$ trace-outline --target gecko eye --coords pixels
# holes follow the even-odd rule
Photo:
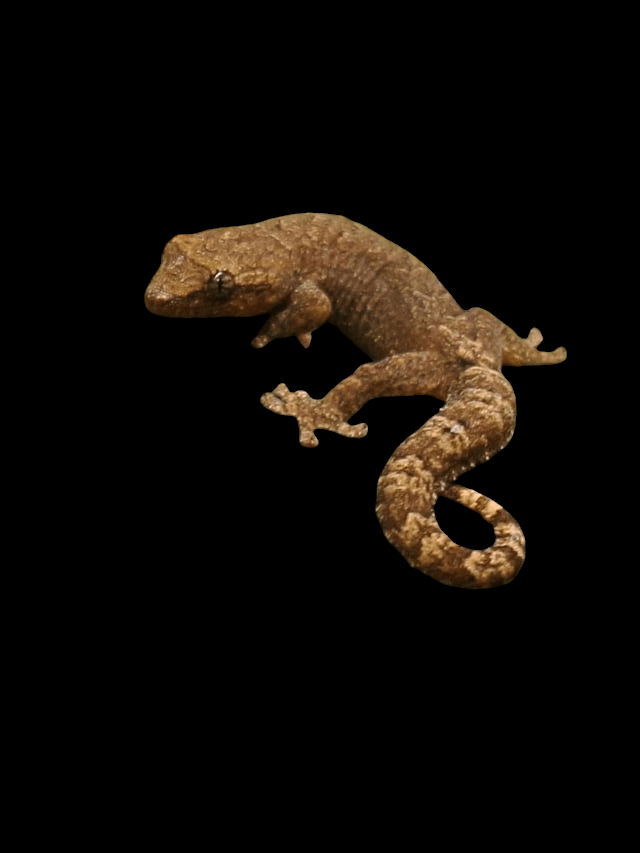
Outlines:
[[[234,277],[230,272],[223,270],[219,270],[211,275],[207,282],[207,289],[214,295],[226,295],[231,291],[234,286]]]

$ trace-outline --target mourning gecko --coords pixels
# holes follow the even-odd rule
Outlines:
[[[218,228],[172,238],[164,249],[161,265],[145,291],[145,305],[154,314],[173,317],[269,316],[251,344],[258,349],[275,339],[294,335],[306,349],[314,331],[326,322],[333,324],[371,359],[318,400],[282,384],[260,398],[267,410],[297,418],[300,444],[315,448],[318,428],[349,437],[364,437],[367,425],[347,423],[367,401],[379,397],[430,395],[444,402],[441,410],[398,446],[382,471],[377,488],[376,513],[385,536],[414,568],[446,585],[473,589],[493,587],[511,582],[524,563],[525,543],[521,527],[504,508],[472,489],[454,484],[461,474],[493,456],[509,442],[514,432],[516,411],[514,390],[501,371],[502,366],[552,364],[564,361],[567,350],[538,351],[543,335],[534,327],[524,340],[489,312],[480,308],[462,309],[430,269],[410,253],[362,225],[338,215],[306,213],[278,217],[254,224]],[[472,550],[454,543],[439,527],[433,508],[441,495],[477,512],[494,527],[495,544],[483,550]]]

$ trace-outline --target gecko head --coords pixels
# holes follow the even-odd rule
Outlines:
[[[215,229],[191,235],[178,235],[167,244],[162,256],[161,265],[145,291],[145,304],[148,310],[158,315],[176,317],[192,317],[253,316],[268,312],[280,299],[280,288],[273,270],[248,263],[247,254],[233,237],[236,229]],[[231,236],[225,240],[225,233]]]

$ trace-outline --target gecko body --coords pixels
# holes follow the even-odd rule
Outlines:
[[[462,309],[431,271],[410,253],[362,225],[336,215],[307,213],[278,217],[255,224],[213,229],[190,235],[178,235],[166,245],[160,268],[145,291],[145,303],[150,312],[171,317],[269,316],[251,344],[258,349],[277,338],[295,336],[308,348],[313,332],[327,321],[334,324],[371,359],[317,401],[302,391],[292,392],[282,383],[260,400],[272,412],[297,417],[301,445],[312,448],[319,443],[314,430],[327,429],[348,437],[364,437],[367,425],[347,423],[369,399],[386,396],[430,395],[444,402],[441,410],[398,447],[387,463],[378,482],[376,512],[385,535],[414,568],[447,585],[469,588],[487,588],[511,582],[524,562],[525,544],[520,526],[502,507],[473,490],[454,484],[459,475],[493,456],[511,440],[515,425],[516,406],[513,389],[500,370],[503,365],[554,364],[567,358],[563,346],[550,353],[536,349],[543,336],[534,328],[524,340],[483,308]],[[481,552],[455,544],[439,527],[433,510],[439,496],[450,498],[475,511],[494,527],[495,543]]]

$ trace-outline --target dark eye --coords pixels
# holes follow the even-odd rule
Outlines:
[[[229,271],[221,270],[212,274],[207,283],[207,288],[216,295],[225,295],[234,287],[234,277]]]

